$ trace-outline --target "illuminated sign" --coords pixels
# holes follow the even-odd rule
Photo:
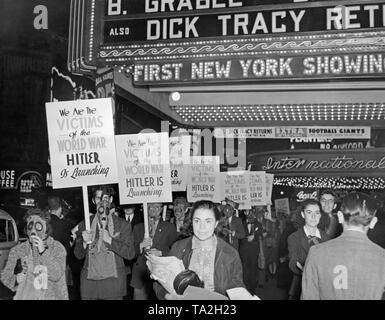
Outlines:
[[[385,56],[381,53],[374,54],[355,54],[333,55],[289,56],[264,56],[249,58],[223,60],[166,62],[136,63],[133,67],[134,82],[138,85],[168,83],[191,83],[204,81],[218,82],[232,80],[248,80],[248,81],[316,78],[319,79],[332,77],[336,78],[355,77],[360,76],[383,77],[385,66]]]
[[[203,11],[228,8],[235,8],[253,6],[277,4],[291,4],[301,2],[329,1],[327,0],[170,0],[131,0],[127,1],[115,0],[107,0],[107,4],[105,14],[110,16],[119,15],[127,15],[127,16],[145,13],[176,12],[183,12],[195,10]],[[334,2],[339,2],[338,0]]]
[[[6,168],[4,169],[0,168],[0,189],[19,189],[20,192],[25,193],[29,193],[33,191],[33,189],[38,189],[44,187],[44,181],[43,177],[41,173],[35,170],[14,169]]]
[[[129,11],[123,10],[117,6],[108,12],[105,21],[103,44],[120,42],[127,43],[142,41],[208,38],[219,38],[231,36],[242,36],[263,34],[311,32],[320,31],[361,29],[368,28],[379,28],[384,27],[384,20],[385,4],[368,4],[339,6],[335,4],[327,6],[322,5],[309,7],[306,3],[287,9],[275,6],[274,9],[266,9],[272,7],[243,7],[242,1],[223,4],[221,13],[204,13],[199,11],[187,1],[183,1],[186,6],[171,6],[174,10],[166,14],[161,11],[161,6],[154,5],[149,7],[145,17],[128,16]],[[190,8],[187,13],[182,12],[177,8]],[[108,13],[114,17],[112,20]]]
[[[278,175],[312,175],[317,174],[337,176],[362,176],[364,173],[366,176],[385,177],[385,150],[382,148],[358,150],[348,150],[321,150],[297,151],[295,150],[283,152],[272,152],[249,155],[249,159],[252,163],[252,170],[259,170],[264,171]]]
[[[344,127],[329,126],[297,126],[299,127],[290,126],[286,127],[282,126],[283,127],[244,127],[240,128],[230,127],[219,127],[214,129],[213,133],[216,138],[231,138],[276,139],[281,139],[285,138],[292,139],[296,138],[309,139],[315,139],[319,138],[326,139],[370,139],[371,133],[371,127],[343,126]]]
[[[198,82],[229,80],[240,80],[251,81],[260,80],[322,78],[376,77],[382,73],[383,62],[379,56],[383,51],[385,34],[385,2],[376,0],[326,1],[271,0],[146,0],[72,0],[69,38],[68,59],[69,70],[75,73],[89,74],[95,71],[96,67],[111,67],[125,64],[128,71],[136,72],[136,84]]]

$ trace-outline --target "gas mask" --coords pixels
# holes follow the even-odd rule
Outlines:
[[[27,234],[30,239],[32,235],[33,236],[38,236],[41,240],[45,240],[47,237],[47,228],[46,221],[40,217],[36,215],[35,215],[28,217],[27,224]]]
[[[228,216],[228,218],[232,216],[233,214],[234,209],[229,205],[225,205],[223,209],[223,213],[224,213],[227,218]]]
[[[178,204],[174,206],[174,216],[175,216],[177,220],[183,220],[187,207],[183,204]]]
[[[110,213],[110,202],[106,199],[101,201],[100,201],[97,206],[97,213],[99,220],[99,222],[103,228],[105,228],[107,224],[107,218]]]

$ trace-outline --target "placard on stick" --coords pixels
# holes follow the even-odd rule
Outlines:
[[[221,172],[222,180],[221,184],[223,189],[223,199],[227,199],[226,198],[239,204],[239,209],[243,210],[244,209],[251,209],[250,190],[249,171],[229,171],[227,172]]]
[[[148,235],[148,222],[147,203],[156,202],[172,202],[171,181],[169,155],[169,138],[166,132],[160,133],[145,133],[126,135],[118,135],[115,137],[119,178],[119,195],[121,204],[126,204],[143,203],[144,209],[145,235]]]
[[[274,178],[274,174],[265,173],[266,189],[266,201],[267,205],[272,205],[272,200],[271,202],[272,194],[273,184]]]
[[[88,192],[86,186],[91,185],[117,183],[117,171],[112,108],[112,98],[105,99],[77,100],[46,103],[46,112],[52,175],[52,183],[53,189],[83,186],[83,195],[86,229],[89,230]]]
[[[188,135],[180,135],[182,136],[173,137],[169,138],[170,144],[170,158],[171,174],[172,192],[185,191],[187,182],[188,174],[188,166],[190,159],[190,153],[191,137]]]
[[[277,214],[279,213],[283,213],[287,215],[290,215],[290,211],[289,200],[288,198],[284,198],[280,199],[276,199],[275,202],[275,209]]]
[[[263,206],[267,204],[266,201],[266,197],[267,193],[266,190],[266,186],[265,171],[250,171],[250,189],[251,205],[254,206]]]
[[[190,160],[187,189],[187,197],[188,201],[192,203],[201,200],[209,200],[215,202],[221,202],[221,190],[220,192],[221,184],[219,171],[220,169],[220,156],[192,156]]]

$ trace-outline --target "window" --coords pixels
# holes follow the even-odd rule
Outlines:
[[[0,219],[0,243],[3,242],[10,242],[15,241],[15,235],[13,226],[12,221],[3,219]]]

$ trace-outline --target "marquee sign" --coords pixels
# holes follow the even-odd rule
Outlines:
[[[236,8],[254,6],[277,4],[290,4],[302,2],[330,1],[328,0],[171,0],[173,1],[165,0],[132,0],[128,1],[112,0],[107,0],[107,4],[105,12],[106,15],[124,15],[131,16],[146,13],[169,12],[183,12],[195,10],[198,10],[202,12],[211,10],[229,8]]]
[[[312,175],[312,176],[321,174],[325,176],[329,175],[334,176],[364,176],[385,177],[385,148],[374,148],[376,149],[358,150],[351,151],[347,150],[307,150],[297,150],[282,152],[270,152],[254,154],[249,156],[249,160],[252,164],[251,170],[259,170],[264,171],[278,175],[302,175],[300,176]]]
[[[293,79],[318,79],[334,77],[335,78],[358,77],[384,77],[385,57],[382,53],[374,53],[372,54],[317,55],[297,56],[262,56],[248,58],[221,60],[191,61],[140,63],[136,63],[133,68],[134,83],[138,85],[155,84],[186,83],[198,83],[202,81],[208,82],[239,81],[251,81]]]
[[[218,127],[213,130],[214,136],[217,138],[231,138],[266,139],[285,139],[283,138],[292,139],[298,138],[307,139],[314,139],[318,138],[329,139],[370,139],[371,135],[371,127],[343,126],[344,127],[330,126],[286,126],[288,127],[281,126],[279,127],[244,127],[240,128],[232,127]]]
[[[202,9],[193,11],[192,1],[179,1],[186,5],[172,6],[159,6],[155,0],[153,5],[146,5],[145,16],[128,15],[129,10],[122,10],[119,5],[122,1],[118,1],[113,6],[109,5],[105,18],[103,44],[116,43],[131,43],[141,41],[216,38],[221,38],[229,36],[261,35],[281,33],[307,32],[372,28],[379,28],[384,27],[383,14],[385,8],[378,5],[369,4],[338,6],[338,1],[331,5],[309,6],[308,4],[287,8],[282,6],[244,7],[242,1],[223,3],[223,12],[202,12]],[[170,11],[165,14],[161,10],[168,7],[174,9],[189,8],[187,12]],[[194,1],[197,5],[200,1]]]
[[[68,67],[73,72],[90,74],[98,67],[124,65],[137,75],[136,84],[196,82],[223,80],[246,81],[279,79],[326,78],[361,76],[375,77],[383,71],[378,67],[369,68],[372,59],[383,59],[376,56],[385,50],[385,2],[377,0],[301,1],[295,0],[106,0],[72,0],[68,57]],[[318,65],[324,63],[324,59],[333,60],[326,71],[318,71]],[[346,61],[355,61],[360,67],[346,67]],[[252,67],[246,73],[241,61],[247,63]],[[218,63],[222,68],[220,80],[216,75]],[[193,68],[199,70],[199,75],[193,72]],[[363,58],[362,63],[358,63],[359,56]]]

